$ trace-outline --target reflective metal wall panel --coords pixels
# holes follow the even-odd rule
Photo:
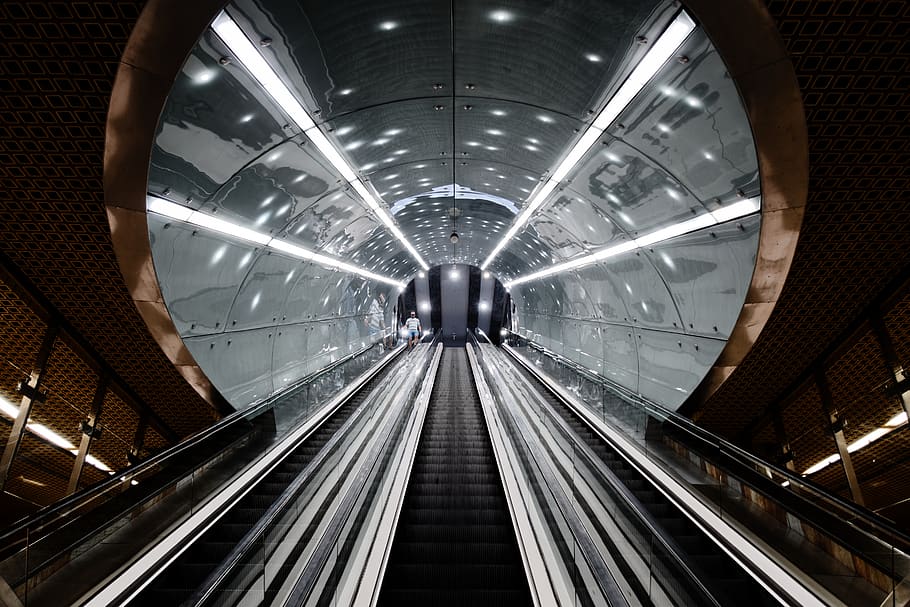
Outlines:
[[[259,253],[252,245],[237,242],[175,222],[170,222],[156,215],[149,215],[150,238],[156,269],[162,292],[175,325],[182,335],[205,334],[224,330],[237,292]]]
[[[742,220],[718,226],[710,230],[683,236],[643,252],[659,272],[670,292],[682,319],[682,323],[687,333],[725,339],[730,334],[737,318],[755,267],[756,241],[760,225],[759,216],[751,216]]]
[[[454,4],[432,1],[325,3],[236,0],[225,9],[301,105],[308,120],[292,119],[209,29],[186,60],[162,115],[150,166],[149,192],[206,214],[405,283],[415,278],[420,267],[399,238],[409,241],[430,267],[442,265],[439,302],[431,302],[424,278],[413,301],[427,329],[438,314],[446,331],[462,332],[467,324],[468,266],[480,266],[670,22],[681,8],[670,0],[584,0],[572,3],[510,2],[495,6],[474,0]],[[489,329],[493,278],[503,282],[588,256],[697,217],[712,221],[718,207],[759,194],[757,159],[749,123],[734,83],[710,41],[697,27],[585,152],[531,218],[495,257],[479,287],[478,324]],[[512,287],[513,326],[526,335],[642,395],[674,407],[694,388],[735,325],[754,266],[760,223],[756,214]],[[218,388],[239,407],[371,341],[368,319],[372,304],[383,296],[388,319],[398,289],[301,259],[151,215],[149,226],[161,289],[178,330]],[[373,191],[401,232],[397,237],[352,187],[357,180]],[[453,263],[461,270],[461,283],[448,276]],[[335,150],[319,150],[320,133]],[[241,351],[236,362],[227,362],[228,353]],[[317,125],[301,133],[301,123]]]
[[[681,336],[665,332],[636,329],[635,334],[638,339],[639,369],[639,393],[644,397],[673,409],[678,408],[699,383],[707,370],[714,362],[725,345],[725,341],[693,336]]]
[[[205,369],[209,378],[227,400],[236,406],[242,406],[268,396],[273,391],[272,352],[274,335],[270,338],[271,328],[225,333],[216,335],[184,338],[187,347],[201,367]]]

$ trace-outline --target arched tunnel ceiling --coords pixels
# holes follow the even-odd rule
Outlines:
[[[480,266],[549,176],[678,13],[678,4],[670,1],[543,3],[354,2],[337,5],[239,0],[225,10],[294,93],[312,120],[363,182],[372,187],[406,239],[429,265],[459,263]],[[580,159],[527,224],[488,266],[504,282],[668,228],[741,200],[760,198],[758,162],[749,122],[733,80],[705,33],[696,28]],[[149,171],[148,193],[258,232],[399,281],[412,277],[421,266],[319,149],[317,143],[247,71],[220,36],[208,28],[195,46],[178,76],[161,117]],[[572,356],[604,372],[618,351],[629,354],[616,381],[673,407],[692,391],[722,349],[736,321],[754,266],[760,223],[755,215],[741,222],[701,231],[514,289],[517,330]],[[174,323],[201,366],[234,404],[243,404],[281,387],[275,373],[298,376],[318,365],[319,355],[305,364],[291,361],[340,347],[351,351],[366,341],[355,329],[381,285],[282,256],[267,247],[206,234],[152,215],[150,232],[159,282]],[[589,353],[555,325],[579,321],[600,337]],[[316,330],[305,355],[266,340]],[[240,342],[245,355],[232,363],[214,350]],[[268,360],[244,380],[232,379],[252,358]],[[629,343],[608,345],[613,331]],[[454,228],[461,236],[454,247],[447,238]],[[659,388],[648,391],[640,375]]]

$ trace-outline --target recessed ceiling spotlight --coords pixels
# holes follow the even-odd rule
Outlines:
[[[338,93],[339,95],[344,96],[350,95],[353,91],[353,89],[351,88],[344,88],[346,89],[341,89]]]
[[[540,121],[546,123],[553,123],[554,121],[555,120],[551,117],[546,115],[538,115],[537,118]]]
[[[511,22],[514,18],[514,14],[509,11],[500,9],[501,10],[495,10],[489,13],[490,19],[498,23],[504,23]]]
[[[602,61],[602,59],[600,55],[592,53],[588,53],[584,55],[585,59],[593,63],[598,63]]]
[[[390,31],[395,29],[400,25],[395,21],[388,20],[382,22],[378,24],[379,29],[383,31]]]

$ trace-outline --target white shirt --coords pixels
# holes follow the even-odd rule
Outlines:
[[[411,317],[406,320],[406,326],[409,331],[418,331],[420,327],[420,322],[418,318],[414,317]]]

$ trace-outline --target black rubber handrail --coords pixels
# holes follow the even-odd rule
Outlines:
[[[224,580],[256,546],[258,541],[271,527],[277,518],[283,514],[286,506],[295,498],[297,493],[312,477],[328,454],[342,438],[350,427],[359,419],[359,415],[355,414],[343,424],[336,433],[299,475],[282,493],[263,515],[253,528],[247,532],[200,587],[184,604],[189,605],[201,605],[206,602]],[[434,335],[430,348],[436,343],[438,336]],[[356,394],[351,394],[348,398],[353,398]],[[364,408],[360,413],[366,413]]]
[[[668,421],[712,449],[728,463],[738,466],[745,475],[752,478],[747,483],[783,505],[799,506],[787,509],[797,512],[808,509],[811,513],[802,518],[815,524],[823,521],[833,524],[847,522],[828,510],[769,479],[756,470],[756,466],[766,468],[795,485],[805,488],[822,499],[849,513],[862,530],[910,555],[910,536],[876,513],[846,500],[794,472],[765,461],[703,428],[681,415],[628,390],[569,359],[542,346],[523,336],[509,332],[514,336],[549,358],[611,391],[631,404]],[[860,553],[865,553],[864,549],[859,546],[844,544]],[[839,532],[834,536],[841,542],[846,541],[843,533]]]
[[[720,607],[718,601],[701,581],[700,577],[687,564],[684,557],[685,553],[674,539],[665,532],[655,518],[625,484],[621,482],[613,471],[606,468],[604,462],[595,456],[590,449],[569,427],[567,422],[556,412],[549,407],[544,407],[545,414],[556,426],[564,437],[581,446],[576,452],[581,454],[588,466],[597,472],[604,483],[628,505],[636,518],[661,545],[681,572],[688,577],[696,590],[709,602]],[[541,386],[556,399],[571,410],[572,406],[559,394],[550,389],[541,382]],[[527,369],[527,363],[519,359],[519,363]]]
[[[395,419],[390,420],[383,429],[379,439],[371,451],[366,463],[362,466],[331,520],[327,528],[319,539],[311,557],[293,586],[284,604],[289,605],[303,605],[310,596],[324,568],[337,544],[343,528],[347,522],[360,495],[366,488],[366,481],[383,461],[382,455],[390,448],[395,446],[395,441],[391,441],[393,433],[402,428],[409,414],[409,408],[403,405]],[[425,375],[426,371],[438,354],[432,350],[438,338],[436,333],[430,347],[429,354],[422,367],[421,375]],[[422,382],[416,382],[406,398],[411,403],[419,392]]]
[[[344,357],[294,383],[280,392],[264,399],[248,408],[233,413],[182,442],[135,465],[110,476],[102,482],[82,490],[12,524],[0,534],[0,545],[7,548],[17,543],[12,538],[28,529],[41,528],[52,523],[51,518],[69,514],[134,477],[163,464],[201,443],[236,423],[254,416],[278,402],[292,395],[299,389],[325,374],[363,354],[377,345],[374,343]]]

